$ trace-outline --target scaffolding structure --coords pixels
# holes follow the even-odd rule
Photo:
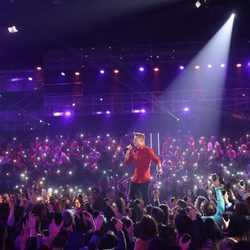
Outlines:
[[[218,106],[219,103],[224,110],[235,112],[245,112],[250,110],[250,88],[237,88],[235,89],[223,89],[225,90],[211,89],[181,90],[150,92],[120,93],[107,94],[85,95],[83,93],[70,95],[60,94],[53,94],[45,95],[44,100],[44,111],[49,110],[52,112],[57,112],[67,109],[71,109],[77,115],[83,116],[88,115],[95,115],[106,114],[106,112],[117,115],[136,113],[166,113],[170,112],[175,113],[181,112],[186,107],[193,109],[200,105],[204,105],[208,107]]]

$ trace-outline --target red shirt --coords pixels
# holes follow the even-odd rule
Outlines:
[[[128,159],[126,160],[125,158],[125,163],[129,163],[133,160],[135,164],[135,168],[134,173],[131,180],[136,183],[144,183],[148,181],[150,181],[150,166],[152,161],[158,164],[160,163],[160,159],[156,156],[152,148],[150,148],[146,146],[142,146],[137,150],[131,150],[131,152]]]

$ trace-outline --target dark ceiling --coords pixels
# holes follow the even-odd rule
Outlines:
[[[74,0],[0,0],[0,69],[17,68],[23,68],[32,67],[42,63],[42,53],[48,50],[94,46],[140,44],[174,42],[199,41],[205,41],[211,37],[216,31],[227,19],[233,10],[237,16],[235,21],[233,39],[246,39],[250,38],[250,31],[249,27],[250,21],[250,0],[207,0],[207,6],[203,5],[199,9],[195,8],[195,0]],[[14,24],[20,32],[13,34],[9,34],[7,28]]]

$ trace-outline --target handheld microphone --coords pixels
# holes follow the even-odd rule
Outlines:
[[[125,149],[125,151],[129,150],[130,149],[129,146],[131,146],[133,150],[134,146],[134,144],[132,143],[128,145]]]

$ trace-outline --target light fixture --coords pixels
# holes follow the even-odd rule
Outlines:
[[[202,4],[200,3],[202,2],[198,0],[198,1],[195,2],[196,9],[197,8],[199,8]]]
[[[19,30],[15,27],[17,26],[12,26],[8,27],[8,32],[12,34],[15,33],[19,32],[17,31]]]
[[[202,6],[208,7],[208,1],[206,0],[199,0],[195,2],[196,9],[197,8],[198,8]]]
[[[67,117],[71,116],[71,112],[70,111],[66,111],[65,114]]]

